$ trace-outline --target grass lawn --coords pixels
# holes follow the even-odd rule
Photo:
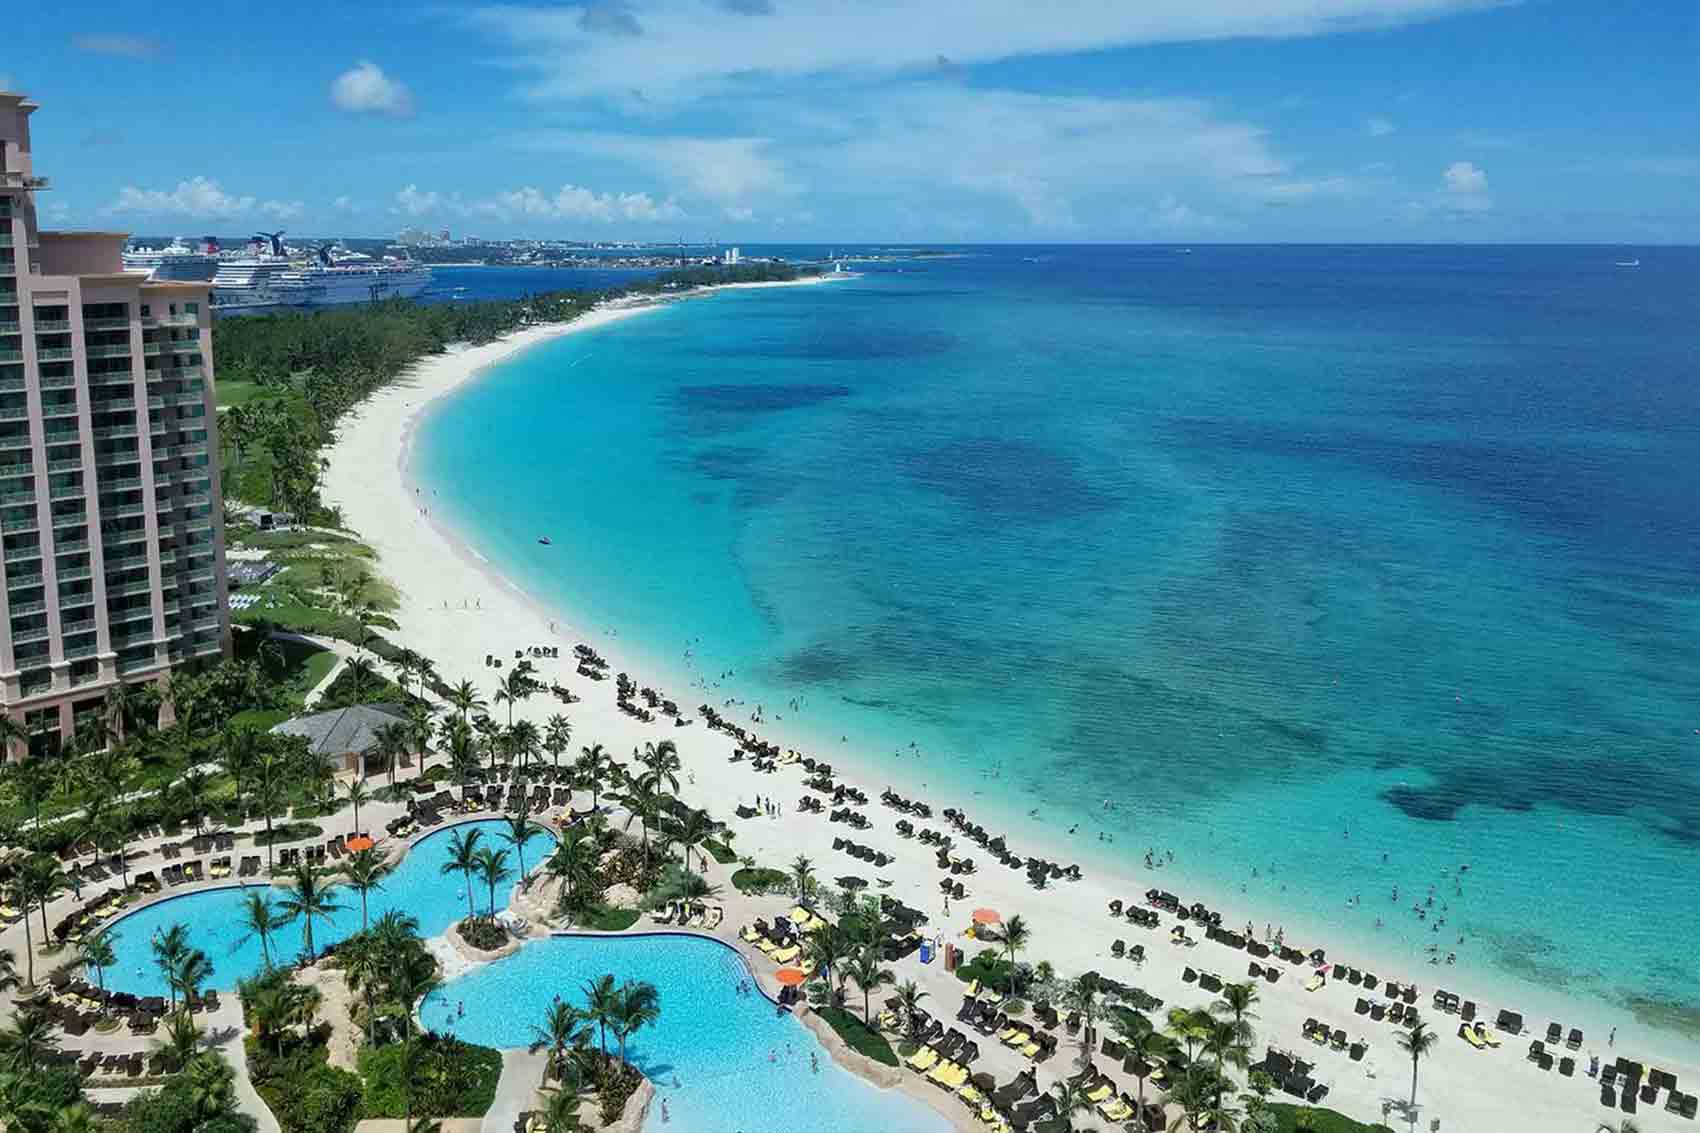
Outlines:
[[[718,864],[725,865],[735,864],[738,860],[738,855],[724,843],[710,839],[704,841],[703,848]]]
[[[895,1067],[899,1065],[898,1058],[883,1035],[864,1026],[860,1017],[840,1008],[828,1007],[816,1011],[853,1050],[882,1064]]]
[[[240,625],[257,626],[266,625],[290,631],[334,637],[354,643],[360,640],[361,628],[353,618],[337,614],[325,609],[305,605],[298,601],[285,598],[274,606],[262,605],[239,611],[232,618]],[[397,625],[389,618],[380,615],[372,619],[371,626],[394,629]]]
[[[786,887],[789,882],[789,874],[780,870],[759,867],[740,869],[733,874],[732,883],[741,893],[762,893]]]
[[[265,831],[261,830],[254,834],[254,845],[261,848],[269,843],[280,845],[285,843],[317,838],[323,834],[322,828],[313,822],[294,822],[278,823],[274,821],[271,839],[268,839]]]
[[[216,379],[215,386],[216,404],[219,409],[241,405],[272,392],[254,382]]]
[[[636,923],[640,915],[639,910],[599,905],[573,915],[573,927],[600,932],[618,932],[626,930]]]
[[[1297,1124],[1300,1112],[1308,1115],[1310,1120],[1308,1128],[1317,1133],[1394,1133],[1387,1125],[1368,1125],[1357,1122],[1335,1111],[1320,1108],[1276,1103],[1271,1103],[1269,1107],[1277,1116],[1279,1133],[1291,1133],[1304,1127]]]

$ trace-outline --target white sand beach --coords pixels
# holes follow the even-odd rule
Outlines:
[[[497,675],[484,661],[492,653],[511,666],[516,650],[536,645],[558,645],[560,659],[536,661],[541,680],[567,685],[584,700],[571,708],[575,746],[600,742],[619,759],[646,742],[673,739],[684,765],[682,795],[726,820],[760,793],[785,805],[780,817],[733,820],[737,851],[776,867],[807,854],[824,882],[844,872],[890,880],[884,891],[931,915],[928,930],[959,943],[977,906],[1023,917],[1034,933],[1023,960],[1047,960],[1065,977],[1093,969],[1162,997],[1167,1006],[1202,1006],[1214,997],[1181,979],[1186,965],[1235,983],[1247,977],[1247,954],[1208,941],[1189,948],[1170,944],[1168,924],[1154,932],[1107,915],[1108,901],[1137,899],[1152,885],[1174,888],[1178,880],[1144,872],[1132,851],[1119,877],[1095,873],[1037,891],[961,837],[956,848],[980,861],[980,871],[962,879],[969,893],[945,913],[933,851],[894,832],[897,814],[877,802],[884,787],[932,804],[934,829],[947,829],[943,809],[974,804],[859,768],[854,743],[811,752],[781,727],[757,729],[765,738],[832,762],[840,782],[854,783],[869,794],[872,829],[859,832],[795,810],[804,774],[799,764],[760,776],[746,762],[728,763],[734,742],[703,724],[674,728],[666,717],[647,725],[616,710],[613,684],[576,676],[572,645],[586,642],[607,658],[613,671],[626,671],[696,715],[696,691],[651,667],[602,627],[584,626],[569,609],[544,608],[500,577],[485,560],[426,515],[406,471],[412,432],[431,403],[477,377],[481,370],[529,346],[643,315],[653,303],[606,306],[569,325],[530,329],[491,345],[456,349],[421,363],[407,379],[377,393],[342,422],[325,475],[325,498],[381,557],[381,568],[401,594],[394,640],[431,657],[444,680],[470,679],[488,695]],[[1580,1065],[1573,1079],[1542,1070],[1524,1056],[1548,1019],[1526,1018],[1531,1034],[1506,1037],[1500,1050],[1478,1051],[1455,1035],[1459,1020],[1430,1007],[1435,982],[1476,1001],[1490,1023],[1500,1006],[1438,968],[1376,967],[1373,956],[1355,955],[1351,964],[1419,987],[1418,1007],[1442,1037],[1421,1066],[1415,1127],[1475,1131],[1593,1131],[1598,1121],[1618,1116],[1600,1108],[1598,1083],[1585,1075],[1589,1054],[1639,1056],[1633,1045],[1607,1051],[1605,1034],[1593,1034],[1575,1055]],[[1284,965],[1279,984],[1261,984],[1256,1061],[1267,1043],[1290,1049],[1317,1063],[1313,1076],[1331,1087],[1324,1104],[1364,1121],[1381,1120],[1389,1102],[1401,1107],[1411,1091],[1411,1060],[1395,1046],[1396,1025],[1353,1013],[1360,990],[1342,980],[1307,993],[1308,969]],[[932,990],[931,1010],[946,1017],[955,1011],[961,987],[939,969],[910,958],[897,965],[899,980],[913,978]],[[1301,1024],[1311,1015],[1370,1046],[1361,1063],[1301,1039]],[[894,856],[894,863],[878,871],[831,849],[834,836],[850,838]],[[1010,831],[1014,851],[1073,861],[1065,838],[1044,845],[1031,830]],[[1688,1126],[1661,1107],[1637,1115],[1644,1131]],[[1116,939],[1144,945],[1149,960],[1141,968],[1110,954]],[[540,696],[516,709],[541,720],[561,708],[557,701]],[[1072,1049],[1041,1074],[1041,1084],[1073,1071]],[[1691,1090],[1700,1083],[1695,1067],[1667,1065]],[[1289,921],[1288,944],[1326,947],[1327,939],[1301,939]],[[1396,1107],[1387,1123],[1405,1129],[1406,1117]],[[634,647],[658,657],[658,642]]]

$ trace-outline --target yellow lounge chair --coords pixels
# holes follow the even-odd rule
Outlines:
[[[1098,1086],[1091,1090],[1085,1095],[1087,1100],[1095,1105],[1114,1095],[1113,1087],[1107,1082],[1103,1082]]]
[[[984,1097],[976,1087],[970,1083],[964,1085],[957,1090],[957,1094],[965,1103],[972,1107],[976,1107],[984,1103]]]
[[[788,919],[796,925],[801,926],[806,924],[812,918],[812,914],[802,906],[798,905],[793,908],[788,915]]]
[[[1018,1034],[1022,1033],[1019,1027],[1011,1026],[998,1033],[999,1040],[1006,1043]]]
[[[1308,992],[1315,992],[1325,984],[1325,978],[1319,973],[1313,975],[1305,982],[1305,990]]]
[[[999,1120],[999,1116],[995,1109],[988,1103],[982,1105],[979,1111],[979,1117],[981,1121],[989,1125],[995,1123]]]
[[[918,1071],[924,1071],[934,1065],[938,1059],[938,1053],[933,1047],[924,1047],[909,1059],[910,1067]]]
[[[1123,1122],[1133,1115],[1135,1111],[1125,1100],[1119,1097],[1115,1097],[1110,1102],[1099,1106],[1099,1110],[1107,1120],[1113,1123]]]
[[[1501,1042],[1496,1032],[1478,1023],[1476,1027],[1476,1032],[1479,1038],[1490,1048],[1497,1048],[1501,1046]]]
[[[954,1065],[950,1060],[944,1059],[936,1063],[931,1069],[926,1076],[930,1079],[940,1083],[945,1083]]]
[[[800,948],[794,945],[787,948],[772,953],[771,957],[775,962],[783,965],[791,962],[797,958],[800,953]]]
[[[1041,1049],[1040,1045],[1035,1042],[1031,1042],[1021,1048],[1021,1053],[1028,1058],[1034,1058],[1040,1053]]]
[[[754,930],[753,926],[746,925],[740,930],[739,935],[742,940],[754,944],[763,938]]]
[[[973,998],[977,997],[980,991],[981,984],[979,980],[975,978],[969,985],[966,993],[969,998]]]
[[[1486,1044],[1478,1034],[1467,1024],[1461,1023],[1458,1031],[1458,1035],[1478,1050],[1485,1049]]]
[[[966,1067],[958,1065],[953,1065],[953,1069],[945,1081],[945,1085],[953,1091],[968,1081],[969,1073]]]
[[[770,939],[762,938],[756,942],[756,947],[765,954],[772,955],[776,950],[778,946],[774,944]]]

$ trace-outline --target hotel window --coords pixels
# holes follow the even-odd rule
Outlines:
[[[151,313],[149,304],[143,304],[140,308],[140,315],[145,318],[150,316]]]

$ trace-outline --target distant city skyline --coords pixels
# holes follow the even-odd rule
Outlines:
[[[772,0],[596,0],[558,5],[385,8],[308,2],[280,27],[271,12],[230,7],[209,30],[145,24],[131,7],[99,2],[25,15],[0,63],[0,86],[39,98],[35,137],[68,189],[43,195],[45,224],[191,235],[277,228],[380,239],[410,227],[503,238],[730,242],[1511,241],[1700,242],[1700,113],[1691,91],[1700,50],[1700,13],[1677,0],[1195,0],[1187,5],[1059,3]],[[147,131],[134,104],[172,108]]]

